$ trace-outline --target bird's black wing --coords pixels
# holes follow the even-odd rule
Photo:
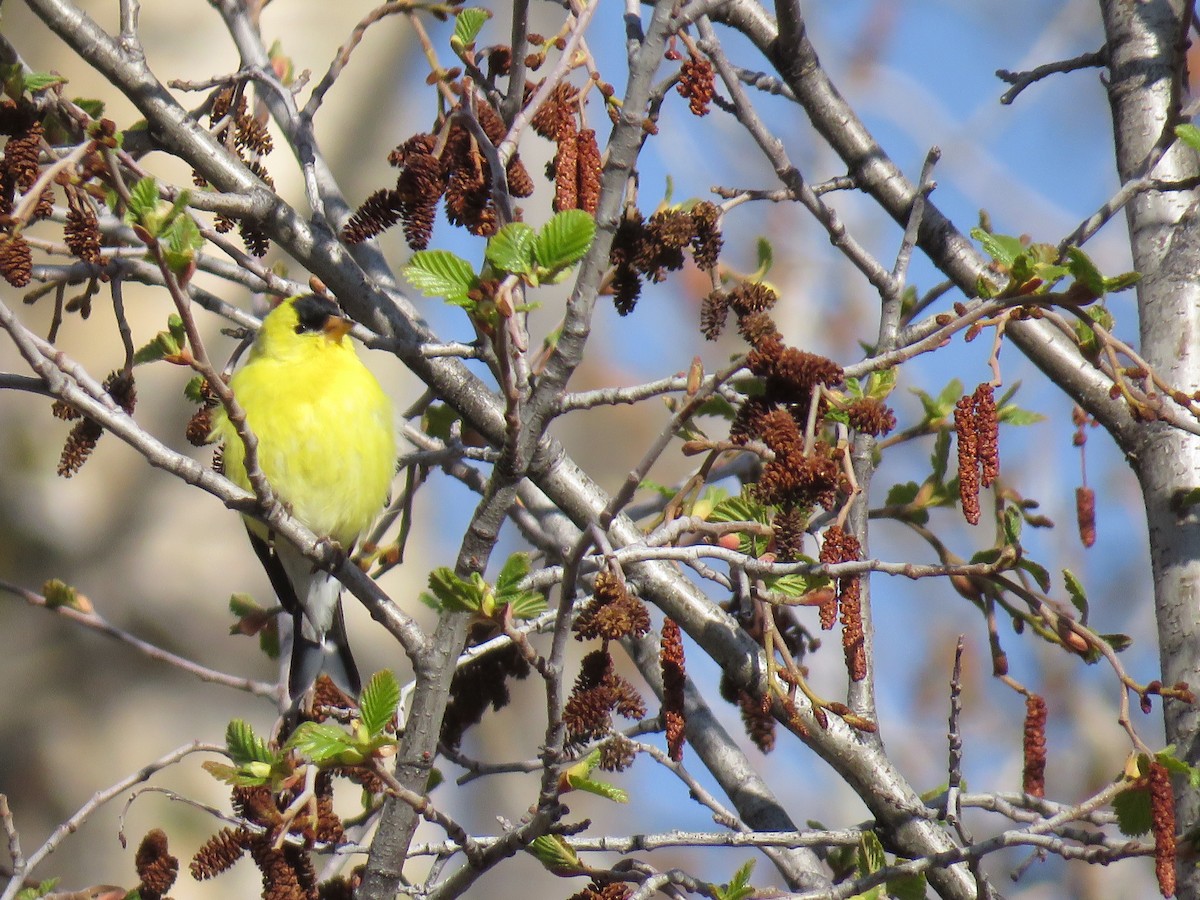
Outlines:
[[[252,546],[261,563],[282,606],[294,618],[303,614],[302,606],[282,565],[269,542],[258,536],[248,528],[247,532]]]

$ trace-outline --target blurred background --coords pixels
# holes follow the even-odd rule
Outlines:
[[[965,231],[987,210],[996,231],[1056,243],[1115,191],[1108,108],[1098,69],[1054,76],[1003,107],[997,69],[1021,70],[1097,49],[1104,40],[1094,4],[1085,0],[847,0],[805,4],[810,33],[831,76],[897,163],[915,180],[930,146],[942,148],[933,201]],[[156,469],[110,435],[73,480],[57,478],[54,467],[69,426],[50,417],[45,397],[0,391],[0,579],[35,590],[52,577],[77,587],[117,626],[212,668],[266,680],[276,671],[250,638],[229,636],[229,594],[246,591],[268,605],[271,593],[234,512]],[[239,716],[266,732],[276,715],[269,702],[194,679],[4,593],[0,598],[0,776],[27,854],[96,792],[192,738],[220,743],[228,720]],[[1020,789],[1022,698],[994,681],[981,618],[944,583],[873,579],[882,732],[891,755],[918,791],[945,784],[948,682],[956,637],[967,635],[963,694],[966,773],[970,790]],[[1093,628],[1134,637],[1124,663],[1142,683],[1158,675],[1143,515],[1134,478],[1102,432],[1090,432],[1086,473],[1099,498],[1098,541],[1085,552],[1074,527],[1074,489],[1081,481],[1069,401],[1008,347],[1001,357],[1006,387],[1022,381],[1016,402],[1046,419],[1001,435],[1002,472],[1058,526],[1024,534],[1031,556],[1054,572],[1069,567],[1090,591]],[[876,335],[877,296],[830,246],[824,230],[795,207],[757,203],[740,205],[725,218],[725,262],[752,272],[759,236],[774,245],[772,280],[783,298],[776,316],[788,342],[849,364]],[[392,146],[431,125],[435,106],[426,63],[403,16],[372,26],[316,118],[317,137],[352,206],[395,178],[385,159]],[[1047,697],[1050,710],[1048,797],[1076,801],[1113,779],[1129,747],[1116,721],[1118,689],[1109,671],[1007,634],[1012,676]],[[645,291],[635,313],[621,320],[607,303],[598,308],[590,355],[571,388],[634,384],[684,371],[697,354],[711,371],[741,349],[736,335],[707,344],[696,324],[706,283],[693,270]],[[662,198],[709,197],[713,185],[773,188],[776,180],[747,135],[719,109],[699,120],[673,92],[640,160],[640,207],[648,214]],[[162,794],[145,794],[125,812],[126,850],[117,841],[123,797],[100,810],[34,874],[74,887],[101,882],[133,885],[133,851],[146,829],[164,827],[182,864],[219,825],[206,813]],[[141,36],[158,79],[202,80],[237,70],[238,58],[213,8],[195,1],[142,7]],[[554,428],[580,463],[605,487],[614,490],[670,416],[660,401],[566,416]],[[633,796],[628,809],[591,796],[571,797],[572,819],[593,818],[591,834],[711,829],[711,816],[644,758],[615,780]],[[465,489],[436,473],[418,495],[407,563],[382,582],[391,595],[431,625],[416,599],[431,568],[452,563],[475,500]],[[796,821],[848,826],[866,818],[864,806],[799,742],[783,734],[770,757],[746,747]],[[262,33],[316,81],[371,3],[347,0],[334,6],[276,0],[262,14]],[[1022,898],[1135,896],[1153,889],[1152,863],[1140,860],[1105,869],[1036,862],[1015,885],[1007,875],[1026,858],[1017,852],[990,858],[987,869],[1008,895]],[[34,69],[64,74],[71,96],[100,97],[120,128],[139,116],[18,3],[8,3],[0,28]],[[916,388],[936,394],[954,377],[969,389],[989,377],[990,334],[906,364],[892,400],[902,427],[921,418]],[[512,774],[454,787],[455,766],[433,800],[475,833],[494,833],[497,817],[517,820],[537,795],[534,780]],[[467,735],[465,753],[492,761],[531,758],[542,734],[541,687],[531,681],[513,687],[517,702]],[[181,396],[188,372],[160,363],[139,369],[137,419],[167,444],[205,460],[182,436],[193,407]],[[845,174],[793,104],[764,94],[753,99],[810,183]],[[102,292],[88,321],[67,317],[58,345],[100,379],[122,359],[111,306]],[[482,880],[473,895],[497,898],[569,896],[583,881],[558,881],[522,855]],[[845,192],[826,196],[852,233],[890,268],[901,234],[867,199]],[[604,78],[624,89],[624,4],[604,2],[587,37]],[[363,671],[391,667],[408,679],[404,655],[351,599],[348,626]],[[178,899],[257,896],[259,875],[248,859],[214,882],[199,885],[183,874],[171,895]],[[151,782],[225,810],[229,795],[189,757]],[[726,882],[748,852],[655,852],[649,861]],[[888,453],[874,484],[878,504],[892,484],[926,477],[932,439]],[[164,291],[127,286],[126,305],[138,345],[163,327],[171,305]],[[993,542],[989,526],[966,527],[958,511],[942,511],[930,524],[964,558]],[[1086,246],[1106,275],[1129,268],[1124,221],[1118,217]],[[886,523],[872,532],[872,553],[882,559],[933,561],[926,546]],[[813,685],[828,698],[841,695],[846,677],[836,639],[809,660]],[[742,734],[737,711],[717,698],[715,668],[689,643],[689,674],[707,691],[731,733]],[[394,359],[370,352],[369,360],[402,410],[421,389]],[[304,209],[296,164],[279,141],[267,164],[283,197]],[[460,311],[415,298],[438,334],[448,341],[474,338]],[[451,231],[441,220],[432,243],[479,261],[482,243]],[[1133,294],[1111,299],[1119,336],[1136,341]],[[552,148],[532,134],[520,148],[535,181]],[[506,41],[508,3],[482,3],[496,13],[479,42]],[[191,173],[159,153],[145,160],[160,178],[187,184]],[[668,484],[690,469],[672,448],[650,476]],[[561,294],[546,290],[532,325],[549,332]],[[234,344],[211,317],[204,322],[214,358],[222,359]],[[116,3],[85,0],[78,5],[115,32]],[[39,334],[48,332],[51,299],[19,311]],[[917,255],[909,280],[922,293],[942,279]],[[534,4],[535,30],[558,31],[562,9]],[[725,48],[736,64],[763,69],[746,44],[731,36]],[[409,255],[397,228],[379,242],[398,268]],[[200,276],[196,282],[249,309],[254,298]],[[451,26],[424,19],[445,66]],[[1149,744],[1163,741],[1157,710],[1136,723]],[[11,345],[0,339],[0,371],[26,371]],[[530,222],[548,213],[548,192],[524,202]],[[603,142],[608,119],[594,101],[587,111]],[[754,885],[778,883],[767,861],[759,859]],[[20,308],[21,293],[0,283],[5,303]],[[272,250],[298,281],[307,275]],[[510,533],[497,559],[519,546]],[[994,824],[972,817],[977,836]],[[202,97],[175,93],[190,108]]]

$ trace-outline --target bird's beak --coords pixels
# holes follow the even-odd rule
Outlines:
[[[323,331],[327,339],[341,343],[342,338],[352,330],[354,324],[351,320],[338,316],[330,316],[327,320],[324,326]]]

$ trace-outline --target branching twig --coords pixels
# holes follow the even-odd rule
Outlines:
[[[996,71],[996,77],[1013,86],[1001,96],[1000,102],[1005,105],[1010,105],[1024,89],[1036,82],[1053,74],[1069,72],[1087,68],[1096,68],[1108,65],[1108,53],[1106,48],[1087,53],[1074,58],[1045,64],[1025,72],[1013,72],[1002,69]]]

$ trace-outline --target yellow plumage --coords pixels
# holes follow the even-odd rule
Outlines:
[[[245,363],[229,384],[258,442],[258,464],[277,496],[297,518],[318,535],[327,536],[349,551],[384,507],[393,476],[396,452],[392,405],[375,378],[360,361],[346,333],[350,326],[330,299],[309,295],[286,299],[267,315]],[[340,585],[326,573],[319,571],[284,540],[274,541],[263,523],[246,519],[251,540],[285,609],[291,613],[296,627],[288,688],[294,702],[324,669],[345,689],[356,693],[361,685],[345,640],[340,604]],[[231,480],[248,490],[243,444],[222,410],[218,410],[212,435],[223,443],[224,471]]]

